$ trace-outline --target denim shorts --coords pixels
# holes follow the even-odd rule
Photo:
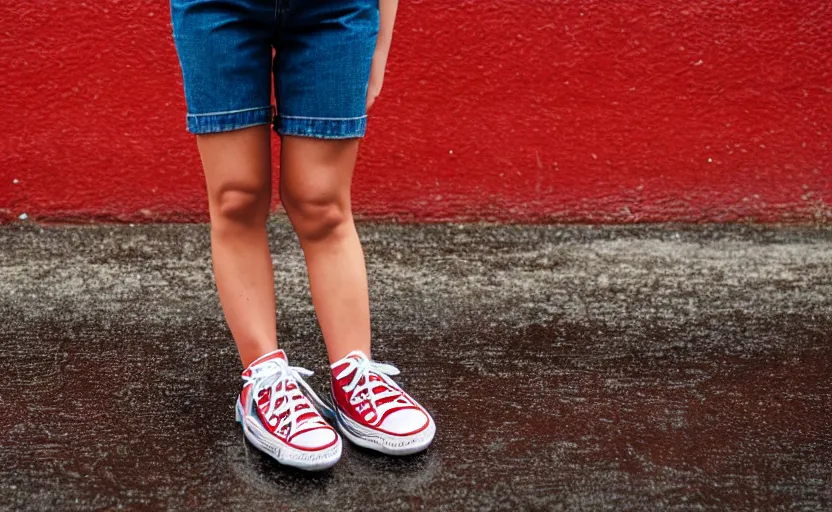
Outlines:
[[[322,138],[351,138],[364,136],[366,126],[366,100],[369,76],[379,25],[378,0],[170,0],[173,37],[182,73],[187,112],[186,125],[188,131],[195,134],[222,132],[262,124],[272,124],[278,134]],[[273,82],[276,106],[271,100]]]

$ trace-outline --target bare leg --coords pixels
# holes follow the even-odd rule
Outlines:
[[[271,174],[270,125],[260,125],[244,129],[214,134],[198,135],[197,140],[206,179],[211,225],[211,240],[213,268],[219,296],[226,320],[236,343],[244,367],[261,355],[277,348],[276,319],[273,266],[267,240],[266,226],[271,200]]]
[[[370,322],[368,288],[364,257],[351,212],[350,187],[359,143],[359,139],[331,140],[285,136],[282,140],[281,161],[280,198],[300,241],[306,260],[313,302],[331,363],[338,360],[354,350],[362,350],[370,357]]]

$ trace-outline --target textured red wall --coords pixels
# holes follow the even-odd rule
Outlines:
[[[360,216],[419,220],[581,221],[586,222],[680,221],[832,221],[832,8],[826,0],[669,0],[659,1],[424,0],[402,2],[385,90],[374,110],[354,184],[354,204]],[[0,127],[0,220],[13,220],[23,213],[38,220],[206,220],[206,201],[194,138],[184,131],[185,107],[175,52],[170,37],[168,4],[162,0],[43,2],[3,2],[0,6],[0,86],[3,118]]]

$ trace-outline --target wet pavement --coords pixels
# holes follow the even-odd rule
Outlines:
[[[435,414],[439,430],[435,444],[425,453],[396,460],[345,444],[343,460],[329,472],[307,474],[281,467],[246,444],[234,419],[233,402],[240,385],[239,363],[216,296],[210,268],[208,228],[204,225],[7,226],[0,229],[0,433],[0,508],[14,510],[287,510],[291,509],[432,510],[621,510],[830,509],[832,500],[832,227],[598,227],[453,225],[359,225],[369,267],[375,358],[399,365],[405,387]],[[309,380],[315,388],[326,389],[325,353],[308,294],[302,255],[287,223],[278,217],[270,226],[278,296],[280,342],[295,364],[322,372]]]

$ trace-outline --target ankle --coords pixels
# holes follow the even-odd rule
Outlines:
[[[360,352],[368,359],[372,359],[371,356],[370,347],[353,348],[350,348],[335,350],[329,352],[329,359],[330,367],[333,371],[336,366],[344,362],[347,358],[355,353]]]
[[[244,368],[247,368],[253,364],[279,351],[282,352],[277,346],[277,342],[269,342],[267,343],[253,344],[245,346],[246,347],[238,345],[239,355]]]

